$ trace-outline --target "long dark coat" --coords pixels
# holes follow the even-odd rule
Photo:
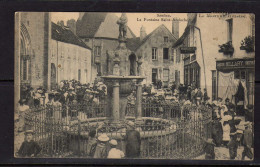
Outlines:
[[[236,155],[237,156],[238,142],[237,143],[236,139],[231,139],[231,140],[228,144],[229,151],[230,157],[231,160],[235,159]]]
[[[253,135],[251,131],[251,130],[246,129],[245,131],[244,129],[243,141],[244,149],[242,153],[242,158],[243,160],[245,156],[246,156],[251,159],[253,158],[253,154],[251,150],[251,148],[253,144]]]
[[[206,154],[205,157],[205,159],[215,159],[214,144],[208,143],[207,143],[204,149]]]
[[[126,157],[129,158],[138,158],[140,155],[140,150],[141,140],[140,133],[138,131],[134,130],[127,130],[126,133],[126,138],[125,136],[126,142]]]
[[[222,142],[223,136],[223,129],[220,121],[216,120],[213,120],[212,125],[212,137],[213,139],[216,144],[216,146],[220,146]]]
[[[36,156],[38,155],[41,150],[40,146],[34,141],[29,142],[25,141],[24,141],[21,146],[18,152],[18,155],[21,157],[32,157],[33,153],[35,157]]]

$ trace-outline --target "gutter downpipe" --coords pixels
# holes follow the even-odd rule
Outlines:
[[[202,54],[203,65],[204,71],[204,77],[205,83],[205,87],[207,90],[206,85],[206,80],[205,67],[204,55],[203,50],[202,41],[200,28],[199,28],[195,26],[193,27],[195,28],[199,31],[200,37],[201,50]]]

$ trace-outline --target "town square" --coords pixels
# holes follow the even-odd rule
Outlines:
[[[15,17],[15,82],[14,157],[25,158],[31,157],[50,158],[154,159],[211,160],[254,160],[254,104],[255,70],[255,14],[209,13],[127,13],[93,12],[16,12]]]

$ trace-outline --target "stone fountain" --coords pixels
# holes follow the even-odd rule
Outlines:
[[[142,114],[141,104],[142,98],[142,87],[141,83],[144,78],[142,75],[142,56],[137,56],[131,51],[126,47],[127,38],[126,33],[127,35],[127,18],[124,12],[117,22],[119,26],[119,35],[118,39],[119,43],[118,47],[115,50],[107,52],[108,62],[108,76],[102,76],[107,87],[108,93],[108,102],[107,113],[111,113],[110,115],[110,119],[112,123],[122,123],[125,119],[126,110],[127,102],[127,96],[131,93],[136,89],[136,110],[135,117],[137,121],[135,121],[140,123]]]
[[[159,135],[163,136],[157,140],[162,143],[167,143],[163,141],[170,138],[172,138],[168,145],[175,142],[174,135],[176,128],[173,128],[174,123],[173,121],[159,118],[147,117],[142,117],[142,86],[141,82],[146,78],[142,75],[142,56],[136,56],[136,54],[128,49],[127,49],[126,45],[127,39],[126,35],[127,31],[127,18],[124,12],[117,22],[119,25],[119,35],[118,39],[119,43],[118,47],[114,50],[110,51],[107,51],[108,63],[108,75],[102,77],[107,87],[107,97],[106,117],[96,118],[89,118],[87,122],[82,122],[78,124],[75,124],[76,129],[81,129],[80,127],[97,127],[100,123],[104,123],[99,133],[106,133],[110,138],[117,139],[122,150],[126,149],[125,148],[124,143],[121,136],[125,134],[125,121],[130,120],[135,122],[136,130],[140,131],[141,139],[141,149],[146,150],[149,146],[149,138],[153,138]],[[71,141],[70,146],[72,150],[84,151],[84,147],[81,147],[82,143],[84,143],[84,140],[88,138],[88,130],[86,131],[74,131],[66,132],[72,135],[80,135],[81,137]],[[131,94],[135,89],[136,93],[136,103],[135,116],[126,118],[127,96]],[[160,122],[161,125],[163,125],[163,129],[155,129],[159,126],[153,126],[156,128],[149,130],[145,130],[144,125],[147,120],[155,122]]]

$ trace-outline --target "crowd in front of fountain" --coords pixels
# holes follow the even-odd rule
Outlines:
[[[181,84],[178,88],[174,83],[168,88],[163,90],[160,86],[155,89],[153,85],[143,85],[143,102],[147,102],[149,101],[153,103],[163,102],[176,103],[182,106],[188,105],[193,106],[205,106],[212,111],[212,129],[211,134],[212,138],[208,140],[205,149],[206,154],[205,159],[215,159],[214,147],[225,147],[229,148],[230,159],[234,159],[237,155],[237,150],[239,145],[243,146],[244,150],[242,156],[242,160],[246,156],[251,159],[253,156],[251,149],[253,144],[252,139],[252,116],[246,116],[245,121],[241,121],[241,117],[236,117],[235,106],[230,102],[228,98],[224,101],[220,98],[216,101],[210,102],[206,89],[202,92],[200,88],[192,87],[193,86],[186,87]],[[103,83],[96,80],[93,84],[82,84],[74,79],[70,81],[62,81],[56,89],[49,92],[46,91],[41,87],[34,90],[30,87],[27,87],[22,94],[15,120],[17,124],[17,132],[25,132],[31,128],[26,127],[23,116],[26,111],[44,105],[63,106],[69,103],[99,103],[103,101],[107,93],[106,87]],[[107,158],[138,157],[140,154],[140,136],[139,132],[133,129],[134,125],[130,121],[128,128],[128,132],[125,137],[128,142],[126,146],[125,153],[116,148],[117,142],[116,140],[104,135],[96,136],[97,129],[89,133],[88,147],[87,148],[88,156],[96,158]],[[135,105],[135,91],[128,96],[128,105]],[[33,146],[38,148],[37,143]]]

